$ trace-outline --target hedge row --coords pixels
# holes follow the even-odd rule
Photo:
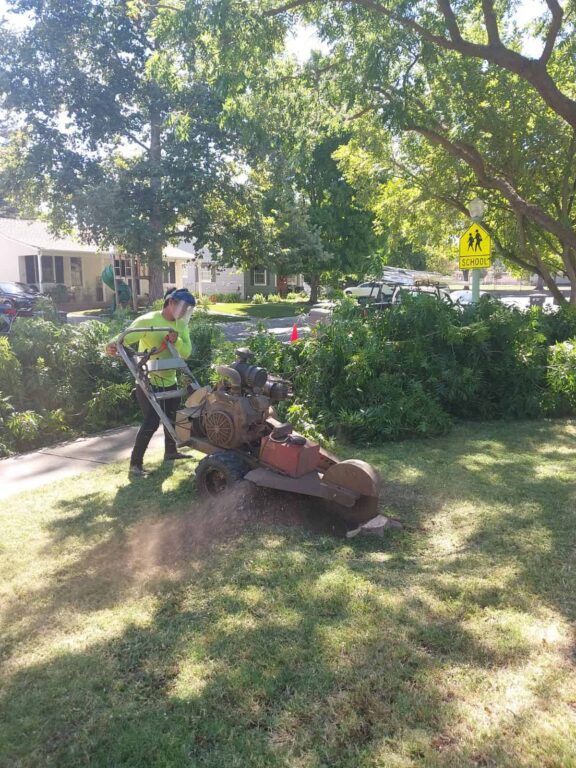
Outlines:
[[[296,399],[290,413],[296,421],[312,422],[325,434],[339,436],[360,443],[373,443],[416,435],[431,436],[447,432],[454,419],[521,419],[548,416],[572,416],[576,414],[576,308],[569,306],[550,314],[536,307],[525,313],[488,298],[465,309],[438,302],[434,297],[419,296],[377,314],[361,315],[356,305],[345,300],[336,311],[331,325],[322,326],[311,340],[285,347],[263,336],[253,341],[259,360],[292,380]]]
[[[568,306],[550,314],[536,307],[525,313],[487,298],[464,310],[425,296],[418,296],[379,314],[364,316],[353,302],[342,301],[331,323],[297,344],[284,345],[263,331],[250,341],[259,363],[293,382],[294,400],[282,412],[312,436],[333,435],[364,444],[418,435],[431,436],[447,432],[454,419],[515,419],[576,415],[576,308]],[[77,326],[60,326],[42,319],[18,320],[11,335],[0,339],[0,455],[35,448],[66,437],[127,423],[137,414],[130,392],[133,382],[121,361],[103,355],[104,343],[129,322],[125,316],[108,325],[95,321]],[[209,380],[211,362],[232,360],[232,347],[202,312],[196,312],[190,325],[194,351],[189,364],[203,384]]]
[[[130,423],[137,415],[138,409],[130,393],[135,383],[121,360],[108,357],[103,352],[106,342],[129,324],[131,317],[120,312],[115,320],[107,323],[92,321],[76,325],[60,325],[38,318],[18,318],[9,336],[0,337],[0,456],[37,448],[70,437]],[[191,328],[194,350],[190,363],[199,369],[199,375],[207,379],[211,360],[221,342],[221,334],[201,311],[192,319]]]

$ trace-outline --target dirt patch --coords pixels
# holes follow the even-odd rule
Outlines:
[[[195,560],[199,562],[211,547],[236,536],[248,527],[256,532],[279,526],[300,527],[318,534],[344,536],[347,529],[345,524],[337,518],[323,510],[320,500],[284,493],[255,488],[250,482],[238,483],[229,493],[194,505],[188,514],[167,514],[153,520],[144,521],[132,530],[125,545],[127,549],[124,559],[127,568],[133,574],[144,573],[149,574],[155,570],[166,568],[172,569],[184,564],[189,567]]]

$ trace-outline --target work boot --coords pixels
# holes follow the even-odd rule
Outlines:
[[[129,468],[129,478],[144,478],[148,477],[148,473],[141,467],[132,464]]]
[[[193,456],[179,452],[172,453],[164,453],[164,461],[172,461],[182,459],[191,459]]]

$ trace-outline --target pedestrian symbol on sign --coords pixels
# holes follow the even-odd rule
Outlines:
[[[482,248],[481,244],[483,239],[478,229],[477,227],[474,238],[475,242],[475,251],[482,250]]]
[[[491,238],[489,234],[480,224],[474,223],[461,235],[459,245],[460,269],[477,268],[485,268],[490,266],[491,262]]]

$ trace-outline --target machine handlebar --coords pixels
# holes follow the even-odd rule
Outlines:
[[[168,335],[169,333],[174,331],[174,328],[168,327],[144,327],[140,328],[129,328],[124,331],[119,335],[116,343],[124,346],[124,341],[125,337],[131,334],[153,332],[166,331]]]

